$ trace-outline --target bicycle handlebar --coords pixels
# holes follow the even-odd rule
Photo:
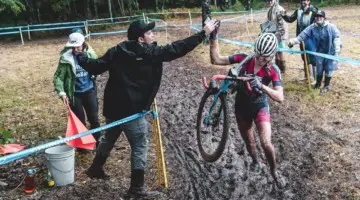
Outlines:
[[[246,82],[255,78],[254,76],[237,76],[235,77],[223,75],[215,75],[211,77],[211,81],[225,80],[238,81],[246,81]],[[208,85],[206,77],[202,77],[202,82],[205,88],[208,89],[209,87],[209,85]],[[250,86],[248,86],[248,90],[249,89],[251,90]]]

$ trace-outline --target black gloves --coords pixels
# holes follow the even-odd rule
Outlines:
[[[210,35],[209,39],[214,40],[216,40],[218,37],[218,32],[220,28],[220,21],[218,20],[217,19],[215,28],[210,34]]]
[[[263,86],[260,79],[258,77],[254,77],[254,78],[249,80],[249,83],[252,90],[257,94],[262,94],[262,90],[261,90]]]

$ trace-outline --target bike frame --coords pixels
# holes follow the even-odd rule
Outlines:
[[[252,58],[254,57],[255,53],[251,53],[243,60],[236,66],[234,68],[230,69],[231,76],[219,75],[215,75],[211,78],[211,82],[215,82],[219,80],[224,80],[219,90],[215,95],[207,116],[205,117],[204,121],[206,125],[209,125],[210,117],[212,113],[220,95],[222,94],[226,95],[228,89],[232,81],[238,80],[242,80],[244,81],[249,80],[249,77],[238,77],[238,75],[242,66],[246,63]],[[217,120],[220,117],[222,109],[222,105],[221,105],[215,116]],[[203,76],[202,80],[204,87],[208,89],[209,87],[207,84],[205,76],[204,78]],[[210,84],[211,87],[214,84]]]

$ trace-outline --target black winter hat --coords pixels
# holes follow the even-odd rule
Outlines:
[[[133,22],[132,22],[129,27],[128,30],[128,40],[137,40],[138,38],[143,36],[145,32],[149,31],[150,30],[154,29],[155,25],[155,22],[147,23],[144,22],[144,20],[137,20]]]
[[[325,16],[325,12],[322,10],[318,10],[315,15],[315,17],[322,17],[327,18]]]

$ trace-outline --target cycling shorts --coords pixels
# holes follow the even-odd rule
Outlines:
[[[237,120],[242,120],[246,122],[251,123],[254,121],[255,123],[264,122],[270,122],[270,109],[268,104],[266,103],[260,104],[258,105],[244,104],[240,102],[236,102],[235,105],[235,112]]]

